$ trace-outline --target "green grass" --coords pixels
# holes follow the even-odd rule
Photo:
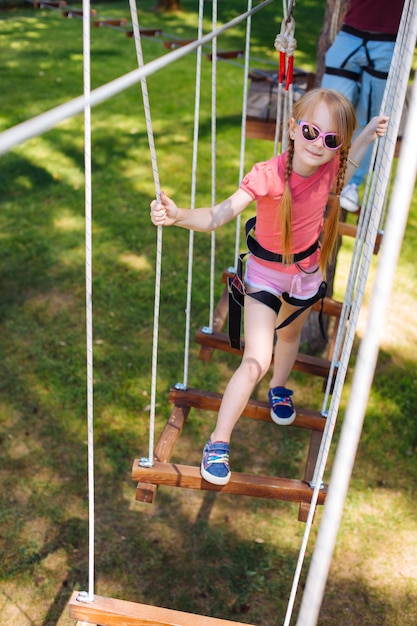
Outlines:
[[[148,212],[154,189],[139,87],[134,87],[93,109],[93,259],[95,459],[96,471],[96,591],[100,594],[268,626],[283,621],[303,530],[294,504],[160,488],[154,505],[137,504],[130,475],[133,458],[147,454],[156,237]],[[0,267],[0,475],[2,482],[0,513],[0,599],[3,623],[70,625],[66,604],[73,589],[87,588],[88,544],[84,248],[83,119],[79,116],[1,156]],[[417,614],[414,551],[417,429],[415,419],[417,392],[415,345],[417,206],[414,198],[402,251],[388,320],[353,477],[319,623],[323,625],[398,625],[415,623]],[[82,23],[46,10],[35,10],[28,6],[1,14],[0,33],[1,131],[79,95],[82,91]],[[193,54],[153,76],[148,81],[161,183],[182,205],[190,204],[195,58]],[[184,315],[189,233],[178,229],[164,231],[156,428],[158,436],[170,412],[168,388],[183,379]],[[302,477],[309,442],[305,433],[270,429],[270,425],[242,419],[234,433],[233,469],[293,477]],[[217,143],[218,197],[234,191],[238,181],[242,68],[219,63]],[[92,80],[93,88],[135,68],[134,42],[115,30],[92,29]],[[210,202],[210,67],[203,61],[197,204]],[[295,64],[314,70],[315,44],[324,12],[323,3],[310,1],[296,7],[298,49]],[[221,392],[238,361],[233,355],[216,354],[212,363],[201,362],[191,341],[189,386]],[[208,321],[208,236],[196,233],[191,335]],[[216,416],[193,410],[175,452],[175,461],[199,464],[201,449]],[[154,15],[151,2],[140,3],[141,26],[161,26],[166,33],[192,38],[196,28],[195,4],[186,0],[181,15]],[[273,42],[281,22],[281,7],[275,4],[252,18],[254,56],[275,59]],[[233,262],[234,225],[217,233],[216,298],[221,294],[220,272]],[[300,405],[320,406],[321,381],[296,372],[292,380]],[[249,140],[245,167],[269,157],[273,148],[263,141]],[[220,49],[242,48],[245,30],[244,24],[219,39]],[[239,1],[219,3],[219,23],[232,18],[246,6]],[[161,42],[143,40],[145,62],[164,53]],[[128,16],[128,7],[119,3],[96,6],[103,15]],[[351,247],[346,241],[339,259],[340,274],[348,266]],[[318,510],[305,565],[306,572],[321,514]],[[341,418],[351,388],[349,376],[342,401]],[[204,30],[209,31],[211,7],[207,7]],[[265,397],[265,382],[256,390],[259,398]]]

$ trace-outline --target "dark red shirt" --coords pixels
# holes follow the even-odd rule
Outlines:
[[[404,3],[404,0],[351,0],[349,8],[344,19],[344,23],[356,29],[368,32],[390,34],[397,34],[399,26]]]

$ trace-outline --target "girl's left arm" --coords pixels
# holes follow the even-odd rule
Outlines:
[[[388,122],[389,118],[386,116],[375,116],[370,121],[356,138],[352,144],[349,154],[347,167],[345,175],[345,184],[347,184],[354,173],[361,160],[365,154],[369,145],[375,141],[379,137],[384,136],[387,130]]]

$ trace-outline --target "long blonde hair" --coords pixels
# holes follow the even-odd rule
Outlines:
[[[324,229],[321,247],[320,268],[324,275],[328,263],[332,257],[336,246],[340,213],[340,194],[343,188],[348,156],[352,138],[356,125],[356,115],[352,104],[342,95],[334,90],[320,88],[309,91],[294,105],[293,116],[296,121],[311,119],[318,105],[323,104],[328,108],[331,117],[332,127],[342,143],[338,153],[340,158],[340,163],[330,200],[328,213]],[[282,246],[284,263],[293,263],[293,255],[291,251],[292,235],[292,200],[289,179],[293,169],[294,140],[288,135],[288,147],[285,171],[285,182],[283,195],[280,204],[282,231]]]

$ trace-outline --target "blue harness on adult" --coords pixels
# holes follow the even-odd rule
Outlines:
[[[262,290],[254,293],[246,294],[243,279],[243,261],[248,252],[239,255],[236,273],[227,279],[229,296],[228,301],[228,325],[230,346],[237,349],[241,349],[241,325],[242,309],[244,305],[244,296],[247,295],[271,308],[278,314],[282,303],[281,299],[269,292]],[[319,317],[319,321],[321,332],[325,336],[322,316],[323,302],[327,289],[327,283],[323,281],[315,295],[306,300],[294,297],[285,291],[281,296],[284,301],[299,308],[287,317],[275,330],[279,330],[292,322],[302,313],[318,301],[322,301]],[[272,252],[261,246],[251,234],[256,222],[256,217],[252,217],[246,223],[245,227],[248,250],[257,257],[261,259],[283,264],[283,256]],[[293,262],[297,263],[312,255],[319,247],[318,239],[314,244],[304,251],[293,255]]]
[[[366,72],[373,76],[382,80],[386,80],[388,76],[388,72],[377,70],[374,68],[375,62],[371,57],[367,45],[369,41],[396,42],[396,35],[380,33],[371,33],[357,29],[343,23],[341,30],[354,36],[362,40],[356,49],[352,50],[341,65],[337,68],[326,66],[324,71],[328,74],[340,76],[347,78],[356,82],[360,82],[361,74],[345,68],[352,56],[356,54],[360,48],[364,48],[368,64],[367,66],[362,67],[362,71]]]

